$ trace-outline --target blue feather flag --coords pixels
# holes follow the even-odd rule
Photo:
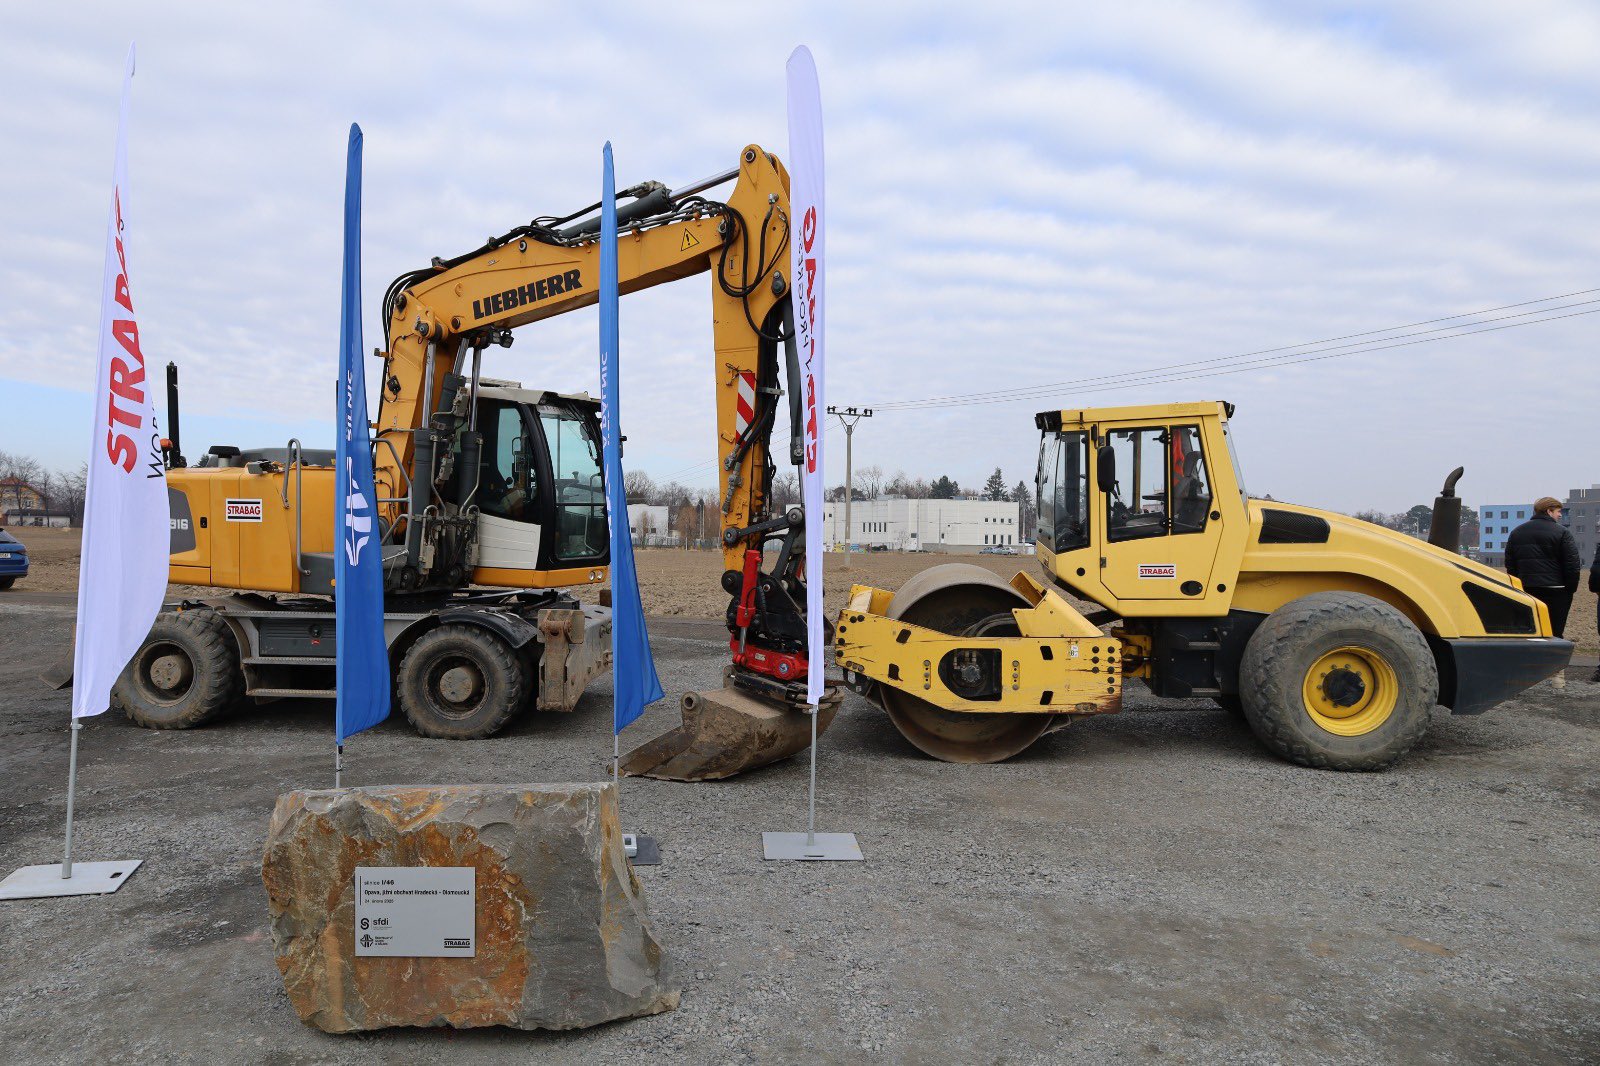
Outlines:
[[[599,291],[601,407],[602,439],[610,546],[610,571],[613,619],[614,735],[641,716],[646,706],[664,698],[649,644],[637,577],[625,494],[619,425],[619,326],[618,245],[612,148],[609,142],[604,146]]]
[[[336,688],[336,740],[341,749],[345,739],[384,720],[390,712],[390,677],[383,628],[383,575],[362,357],[360,233],[363,132],[352,123],[348,145],[338,393],[335,514]]]

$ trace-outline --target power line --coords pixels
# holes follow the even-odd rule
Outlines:
[[[1150,368],[1015,388],[873,404],[874,409],[900,411],[999,404],[1039,399],[1051,394],[1047,390],[1087,393],[1120,390],[1167,382],[1193,380],[1266,370],[1458,338],[1600,313],[1600,307],[1558,315],[1550,313],[1600,303],[1599,298],[1486,319],[1482,315],[1598,293],[1599,287],[1394,326],[1228,356],[1186,361]],[[714,471],[720,463],[713,458],[664,475],[667,481]],[[1394,331],[1462,319],[1477,321],[1405,334]],[[1358,340],[1344,345],[1331,343],[1365,337],[1378,338],[1382,343]],[[825,437],[837,436],[838,424],[825,431]],[[1484,325],[1491,322],[1506,322],[1502,325]]]
[[[902,410],[964,405],[979,402],[1004,402],[1009,399],[1032,398],[1047,389],[1062,389],[1145,376],[1193,367],[1255,363],[1265,366],[1286,365],[1305,355],[1342,348],[1355,348],[1361,351],[1382,349],[1366,347],[1371,341],[1336,345],[1332,342],[1394,333],[1399,330],[1468,318],[1477,318],[1481,322],[1526,317],[1600,302],[1596,298],[1558,307],[1548,307],[1494,319],[1481,319],[1486,314],[1597,293],[1600,288],[1595,288],[1395,326],[1221,357],[1187,361],[1149,368],[1039,384],[1033,386],[876,403],[874,408]],[[1396,340],[1431,333],[1448,333],[1443,339],[1482,331],[1448,332],[1462,327],[1452,326],[1382,338]],[[1540,318],[1523,324],[1529,325],[1553,319]],[[1313,345],[1332,345],[1327,348],[1312,348]],[[1283,357],[1274,353],[1292,353]]]
[[[1095,386],[1071,390],[1075,393],[1114,391],[1170,381],[1183,381],[1245,373],[1252,371],[1315,362],[1395,348],[1435,342],[1474,334],[1498,331],[1568,318],[1600,313],[1600,308],[1593,309],[1526,322],[1487,327],[1443,336],[1401,341],[1391,344],[1375,345],[1358,350],[1286,359],[1264,366],[1243,366],[1153,377],[1145,380]],[[1036,392],[1028,395],[933,405],[942,407],[996,404],[1043,398],[1048,394]]]

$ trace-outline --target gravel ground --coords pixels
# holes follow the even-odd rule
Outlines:
[[[1355,776],[1290,767],[1265,754],[1244,726],[1218,710],[1131,698],[1128,712],[1076,724],[1005,765],[960,767],[926,760],[907,747],[873,708],[852,696],[821,747],[819,829],[856,831],[868,860],[858,864],[764,864],[759,832],[804,827],[804,760],[710,786],[624,781],[624,811],[630,827],[658,835],[666,864],[640,870],[660,935],[682,978],[682,1008],[666,1015],[569,1034],[411,1030],[337,1039],[301,1025],[286,1002],[272,957],[259,864],[269,813],[279,791],[331,783],[330,713],[324,704],[276,704],[188,733],[145,732],[110,714],[90,721],[83,733],[78,858],[144,857],[146,864],[116,896],[0,904],[0,1035],[7,1062],[498,1062],[516,1056],[552,1062],[653,1060],[690,1063],[931,1062],[1579,1062],[1600,1060],[1600,929],[1594,904],[1600,885],[1600,691],[1574,673],[1563,693],[1546,684],[1480,718],[1436,716],[1431,734],[1397,770]],[[32,679],[70,640],[70,609],[14,601],[0,609],[0,864],[57,862],[64,809],[68,699]],[[471,744],[420,740],[399,719],[351,741],[349,784],[593,780],[608,754],[609,682],[602,682],[568,716],[525,716],[503,737]],[[668,695],[716,683],[726,649],[662,624],[654,643]],[[647,736],[676,720],[675,702],[659,704],[629,732]]]

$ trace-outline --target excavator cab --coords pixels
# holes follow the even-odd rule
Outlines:
[[[599,440],[598,404],[585,394],[567,395],[524,389],[512,382],[485,381],[478,390],[475,425],[460,429],[452,446],[452,471],[443,496],[477,508],[476,556],[471,575],[471,583],[499,587],[543,587],[587,581],[591,572],[610,563]],[[477,433],[477,463],[473,479],[461,458],[468,433]]]

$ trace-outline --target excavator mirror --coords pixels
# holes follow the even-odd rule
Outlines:
[[[1100,491],[1108,493],[1114,491],[1116,484],[1116,455],[1111,445],[1104,444],[1097,449],[1096,458],[1096,470],[1097,484]]]

